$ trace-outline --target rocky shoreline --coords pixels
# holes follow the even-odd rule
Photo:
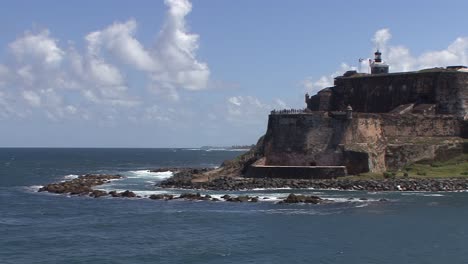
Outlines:
[[[462,178],[431,179],[417,178],[405,178],[374,180],[359,180],[342,178],[340,179],[318,180],[285,179],[271,178],[244,178],[240,177],[234,178],[223,177],[203,182],[195,182],[187,175],[180,176],[176,174],[174,176],[157,184],[161,188],[195,189],[214,190],[218,191],[223,190],[232,191],[254,189],[271,189],[280,188],[303,189],[311,188],[316,189],[351,190],[359,190],[376,192],[381,191],[423,191],[430,192],[453,191],[463,191],[468,190],[468,179]]]
[[[87,196],[96,198],[108,196],[112,197],[129,198],[143,198],[128,190],[122,192],[112,191],[108,192],[101,190],[95,190],[92,188],[109,182],[112,180],[124,178],[123,176],[117,175],[86,174],[78,177],[74,179],[57,183],[52,183],[40,188],[37,192],[47,192],[59,194],[65,194],[83,196]],[[219,201],[223,200],[227,202],[258,202],[261,198],[257,196],[242,195],[234,196],[226,194],[220,197],[221,199],[216,198],[209,195],[202,195],[199,193],[183,193],[179,195],[165,194],[153,194],[147,197],[152,200],[162,200],[166,201],[179,199],[193,201]],[[278,202],[281,203],[308,203],[313,204],[330,203],[331,201],[316,196],[298,195],[291,193],[284,199]],[[186,175],[187,171],[193,171],[193,169],[187,169],[180,175]],[[168,170],[160,170],[164,172]]]

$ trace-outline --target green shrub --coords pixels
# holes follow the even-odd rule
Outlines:
[[[426,176],[428,174],[425,172],[419,171],[415,174],[422,176]]]
[[[394,172],[384,172],[383,175],[384,178],[388,179],[392,179],[396,177],[396,173]]]

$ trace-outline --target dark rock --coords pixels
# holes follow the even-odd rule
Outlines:
[[[317,204],[322,202],[324,200],[317,196],[296,195],[292,193],[290,194],[289,194],[287,198],[282,201],[285,203],[308,203]]]
[[[134,192],[127,190],[126,191],[119,193],[119,197],[132,198],[136,197],[136,194]]]
[[[241,202],[246,202],[250,200],[250,197],[248,196],[238,196],[237,199]]]
[[[319,197],[315,196],[305,196],[304,201],[302,202],[307,203],[318,204],[323,200]]]
[[[109,194],[105,191],[99,190],[93,190],[89,195],[92,197],[97,198],[108,195]]]
[[[110,191],[109,194],[110,195],[113,197],[119,197],[119,193],[118,195],[117,191],[113,190],[114,191]]]
[[[151,199],[156,200],[160,200],[165,198],[163,194],[153,194],[148,197]]]
[[[206,198],[201,196],[201,194],[199,193],[194,194],[192,193],[184,193],[180,195],[179,198],[189,200],[205,200]]]
[[[121,178],[123,177],[119,175],[110,175],[90,174],[86,174],[74,179],[67,181],[56,183],[49,184],[39,189],[40,192],[47,191],[47,192],[63,194],[61,193],[68,193],[72,195],[86,195],[91,193],[91,197],[98,197],[103,195],[102,193],[93,191],[92,187],[100,185],[107,183],[109,180]]]
[[[173,195],[169,194],[153,194],[149,196],[150,199],[155,200],[171,200],[175,197]]]
[[[301,202],[301,197],[296,195],[292,193],[290,194],[289,194],[287,198],[284,200],[283,201],[283,202],[288,203],[297,203]]]

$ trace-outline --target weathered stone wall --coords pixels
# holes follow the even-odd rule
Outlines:
[[[462,154],[464,153],[464,144],[462,140],[453,139],[449,142],[431,142],[423,143],[425,142],[400,144],[389,144],[386,149],[385,158],[386,168],[389,170],[397,170],[409,164],[420,161],[443,161]]]
[[[303,166],[333,166],[342,165],[346,163],[354,163],[358,167],[362,167],[371,168],[372,170],[379,169],[384,149],[384,141],[381,122],[382,122],[378,115],[357,116],[351,120],[343,119],[336,119],[331,117],[325,112],[313,112],[308,114],[286,115],[270,115],[267,132],[265,136],[265,165]],[[344,156],[343,152],[356,153],[361,152],[370,154],[370,161],[359,159],[363,164],[356,164],[357,161],[348,154]]]
[[[422,115],[401,115],[366,113],[354,113],[353,119],[338,119],[329,116],[327,112],[315,112],[296,114],[273,114],[269,116],[268,128],[264,141],[264,164],[279,166],[345,166],[350,174],[355,174],[368,171],[380,172],[396,168],[404,164],[426,159],[437,159],[444,148],[450,148],[451,142],[458,144],[455,148],[460,149],[464,130],[462,129],[465,123],[454,116],[444,115],[426,116]]]
[[[329,179],[346,176],[347,174],[345,166],[331,166],[326,167],[322,166],[309,167],[289,166],[250,166],[246,173],[245,177],[252,178],[270,178],[311,179]]]
[[[339,142],[340,134],[343,132],[343,121],[333,119],[327,116],[326,112],[315,112],[308,114],[286,115],[269,115],[268,129],[265,138],[264,148],[266,160],[266,165],[308,166],[315,165],[331,166],[336,164],[334,153],[327,151],[334,148]]]
[[[327,102],[320,93],[311,97],[309,105],[311,110],[328,110],[323,107],[329,105],[329,111],[337,111],[344,110],[347,105],[351,105],[356,112],[375,113],[384,113],[389,112],[400,105],[413,103],[418,104],[436,104],[436,114],[453,114],[459,117],[465,117],[468,107],[468,72],[440,69],[434,69],[425,71],[387,74],[369,75],[360,75],[348,77],[339,77],[335,79],[335,86],[327,89],[332,91],[332,95],[327,95],[331,102]]]
[[[462,136],[462,130],[463,126],[462,122],[454,116],[448,115],[435,115],[431,116],[419,115],[395,115],[384,114],[380,115],[383,125],[383,132],[386,137],[445,137]]]

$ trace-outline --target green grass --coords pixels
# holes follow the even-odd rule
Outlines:
[[[443,162],[435,162],[428,164],[427,162],[421,163],[416,163],[409,166],[405,167],[403,171],[405,171],[412,177],[427,177],[436,178],[459,177],[468,177],[468,154],[465,154]]]
[[[404,174],[406,173],[411,178],[468,178],[468,154],[464,154],[443,162],[438,161],[429,163],[427,162],[416,163],[405,167],[399,171],[388,172],[384,173],[364,173],[346,177],[346,179],[357,180],[381,180],[387,178],[405,178]]]

